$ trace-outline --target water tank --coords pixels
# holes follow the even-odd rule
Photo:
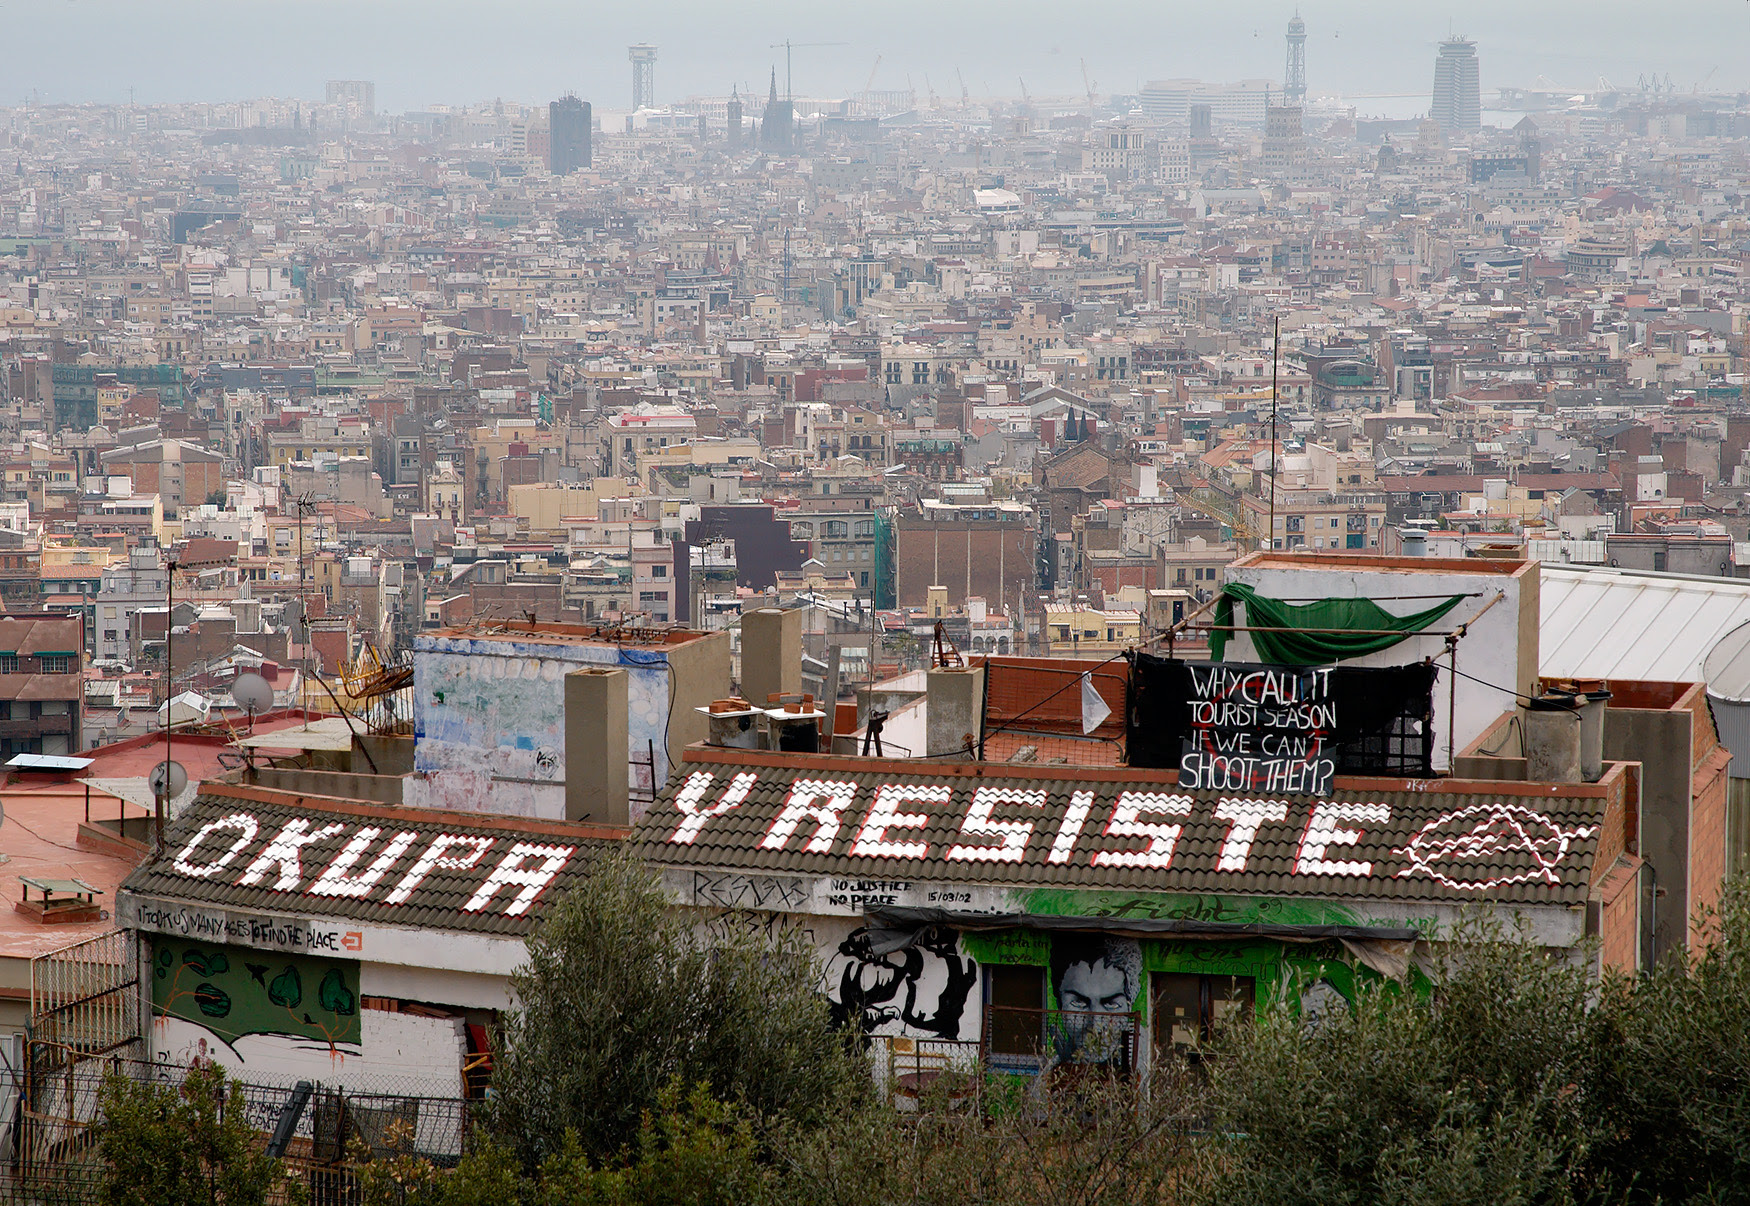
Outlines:
[[[1720,738],[1733,755],[1727,774],[1733,778],[1750,778],[1750,623],[1745,623],[1729,632],[1717,642],[1704,660],[1703,673],[1708,697]]]

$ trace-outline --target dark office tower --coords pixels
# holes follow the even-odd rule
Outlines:
[[[729,148],[740,149],[742,134],[742,105],[737,92],[732,88],[732,94],[726,106],[726,141]]]
[[[1189,137],[1193,139],[1210,139],[1212,135],[1212,106],[1208,104],[1190,104],[1188,108]]]
[[[1535,182],[1539,178],[1541,167],[1541,143],[1539,129],[1531,117],[1527,115],[1514,128],[1521,154],[1525,160],[1525,172],[1528,178]]]
[[[1284,102],[1286,106],[1297,107],[1304,104],[1307,90],[1305,56],[1306,26],[1297,11],[1289,24],[1286,39],[1286,63],[1284,79]]]
[[[1430,117],[1444,134],[1479,130],[1481,122],[1479,72],[1475,43],[1467,39],[1454,37],[1441,42],[1434,80]]]
[[[793,146],[794,132],[793,102],[788,99],[779,100],[776,88],[774,67],[767,106],[761,122],[760,145],[764,150],[788,150]]]
[[[328,80],[326,86],[326,100],[329,105],[347,105],[366,117],[374,115],[375,103],[375,82],[354,80]]]
[[[573,95],[567,95],[549,105],[549,168],[553,175],[566,175],[592,165],[592,107]]]
[[[657,47],[647,44],[629,46],[628,56],[633,68],[632,85],[632,106],[634,110],[654,107],[654,64],[657,59]]]

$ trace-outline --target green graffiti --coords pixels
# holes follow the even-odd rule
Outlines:
[[[268,990],[268,999],[274,1004],[293,1010],[302,1003],[302,983],[296,966],[287,966],[270,984]]]
[[[346,1017],[352,1016],[356,1011],[356,997],[347,988],[343,977],[339,969],[331,969],[324,976],[319,987],[318,998],[323,1008],[339,1016]]]
[[[214,1018],[223,1018],[229,1015],[231,1008],[231,1000],[228,994],[209,983],[202,983],[195,988],[193,995],[195,1003],[203,1015]]]
[[[1299,899],[1227,897],[1213,894],[1183,895],[1043,888],[1024,893],[1023,911],[1033,914],[1121,919],[1178,920],[1243,924],[1322,925],[1363,925],[1352,909],[1337,903]]]
[[[275,1034],[334,1044],[357,1044],[361,1037],[358,1003],[359,968],[357,962],[304,956],[271,956],[271,962],[250,961],[258,952],[166,939],[153,951],[152,999],[154,1014],[179,1018],[202,1025],[227,1044],[251,1034]],[[319,985],[316,1000],[307,999],[303,986],[308,982]]]
[[[229,960],[221,950],[208,952],[190,949],[183,955],[183,966],[190,968],[203,977],[210,977],[224,974],[229,968]]]

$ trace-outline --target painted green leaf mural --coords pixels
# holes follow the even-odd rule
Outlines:
[[[154,1014],[195,1022],[229,1045],[248,1035],[282,1035],[319,1043],[358,1044],[362,1033],[358,1007],[359,965],[354,961],[279,954],[163,938],[152,954],[152,993]],[[314,998],[306,994],[304,984],[319,986]]]
[[[354,993],[348,990],[345,982],[338,969],[334,969],[325,974],[319,988],[319,1000],[323,1008],[339,1016],[352,1016],[356,1011],[356,998]]]
[[[268,989],[268,998],[273,1003],[289,1009],[294,1009],[302,1003],[302,985],[297,966],[288,965],[279,975],[274,978]]]
[[[183,966],[191,969],[204,978],[224,974],[229,968],[229,960],[223,951],[191,949],[184,953]]]
[[[229,1015],[231,1008],[231,1000],[228,994],[209,983],[202,983],[194,989],[194,1000],[201,1013],[212,1018],[223,1018]]]

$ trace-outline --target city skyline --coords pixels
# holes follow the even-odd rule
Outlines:
[[[873,85],[959,95],[961,75],[974,97],[1041,96],[1084,96],[1083,61],[1099,94],[1135,93],[1152,78],[1281,79],[1284,31],[1297,5],[1271,2],[1237,15],[1185,5],[1100,4],[1081,25],[1062,29],[1044,7],[969,5],[946,11],[909,0],[887,5],[877,23],[786,2],[731,12],[697,2],[601,11],[545,0],[516,6],[483,27],[449,0],[417,5],[405,0],[349,5],[312,0],[270,10],[192,0],[141,10],[112,0],[65,0],[53,5],[7,10],[13,38],[33,52],[13,69],[7,103],[220,102],[262,96],[317,97],[330,77],[375,80],[383,112],[503,98],[533,104],[568,91],[616,109],[627,92],[626,46],[646,41],[661,47],[656,103],[739,89],[758,92],[772,65],[782,66],[784,37],[799,44],[794,65],[797,94],[839,96],[862,89],[878,54]],[[1682,28],[1656,25],[1625,36],[1633,11],[1625,5],[1548,4],[1531,9],[1495,1],[1469,6],[1459,21],[1433,8],[1395,9],[1361,0],[1302,7],[1310,97],[1348,96],[1360,112],[1408,115],[1427,90],[1438,43],[1451,32],[1478,42],[1485,110],[1498,86],[1530,86],[1540,77],[1574,90],[1595,88],[1600,77],[1627,88],[1641,75],[1669,76],[1675,90],[1750,88],[1750,15],[1743,4],[1718,0],[1694,6]]]

